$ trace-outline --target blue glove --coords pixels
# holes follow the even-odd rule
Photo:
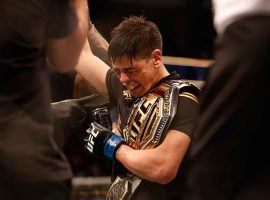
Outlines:
[[[87,136],[85,139],[86,144],[85,146],[86,148],[91,154],[96,155],[100,155],[104,156],[108,159],[113,160],[115,160],[115,155],[117,150],[120,146],[121,144],[125,143],[125,142],[122,137],[116,134],[115,134],[108,129],[99,124],[95,122],[94,122],[90,124],[90,128],[86,130]]]

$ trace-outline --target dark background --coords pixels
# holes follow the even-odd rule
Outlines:
[[[164,42],[163,55],[172,56],[196,58],[211,59],[213,56],[213,42],[215,35],[212,23],[211,0],[89,0],[91,18],[96,27],[109,42],[111,30],[121,22],[124,17],[128,17],[132,15],[142,15],[157,24],[162,34]]]

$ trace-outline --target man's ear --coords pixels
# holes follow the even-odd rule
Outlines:
[[[162,64],[162,51],[158,49],[154,49],[156,50],[153,50],[152,54],[152,58],[154,66],[156,67],[160,67]]]

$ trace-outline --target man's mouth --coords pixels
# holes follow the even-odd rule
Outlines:
[[[127,87],[127,89],[131,91],[132,90],[138,86],[140,85],[137,83],[131,82],[133,83],[130,83]]]

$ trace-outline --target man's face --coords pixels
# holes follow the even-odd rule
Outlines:
[[[140,58],[132,59],[132,63],[129,58],[125,57],[120,59],[120,60],[115,62],[113,67],[119,78],[122,84],[125,85],[132,95],[137,96],[135,97],[140,97],[147,93],[158,81],[158,71],[157,67],[154,66],[153,61],[152,59],[142,59]]]

